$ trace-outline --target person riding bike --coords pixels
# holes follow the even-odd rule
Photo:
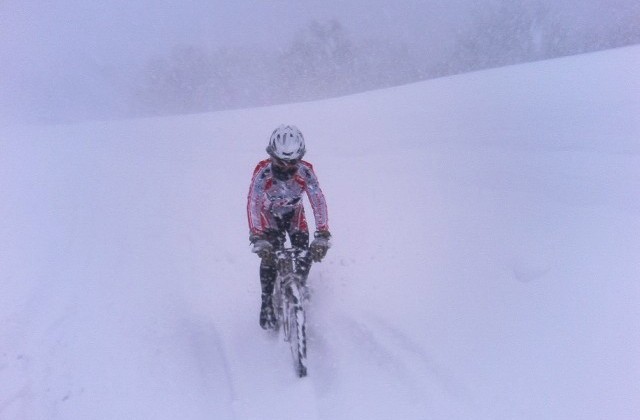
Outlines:
[[[331,236],[328,226],[328,216],[326,202],[311,163],[301,160],[306,150],[303,136],[299,129],[292,125],[281,125],[272,132],[266,151],[270,157],[259,162],[254,170],[248,195],[247,210],[252,251],[261,258],[260,276],[262,304],[259,319],[260,326],[264,329],[274,328],[275,324],[275,317],[272,306],[272,297],[277,270],[274,252],[278,249],[283,249],[288,233],[291,246],[303,249],[309,249],[311,258],[318,262],[324,258],[330,245],[329,240]],[[303,193],[307,194],[312,208],[316,227],[313,240],[309,246],[309,232],[302,200]],[[300,265],[300,273],[306,277],[309,271],[311,260]]]

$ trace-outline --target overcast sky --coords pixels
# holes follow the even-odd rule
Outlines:
[[[258,45],[268,48],[285,48],[294,33],[312,20],[340,19],[354,37],[387,37],[391,39],[417,39],[437,30],[437,21],[443,22],[456,13],[455,6],[460,0],[408,1],[400,2],[373,0],[233,0],[63,0],[53,1],[3,0],[0,4],[0,112],[0,121],[10,119],[9,114],[48,106],[45,99],[63,95],[76,97],[81,89],[95,93],[93,71],[115,71],[121,78],[133,75],[150,56],[167,53],[174,45],[191,44],[210,48]],[[92,105],[104,99],[87,97]]]
[[[250,44],[284,49],[294,33],[312,19],[323,20],[337,18],[354,38],[378,37],[398,40],[417,45],[427,45],[430,41],[434,50],[447,43],[443,33],[453,33],[461,28],[471,8],[478,8],[482,2],[503,0],[419,0],[390,1],[382,0],[87,0],[1,0],[0,5],[0,96],[0,122],[4,113],[31,106],[35,92],[45,96],[54,96],[55,85],[76,85],[77,90],[92,82],[81,77],[90,78],[90,68],[104,69],[112,66],[123,75],[127,68],[136,69],[152,55],[165,53],[177,44],[191,44],[206,47],[233,47]],[[568,0],[562,1],[540,0],[552,3],[558,12],[573,16],[576,23],[590,19],[606,19],[612,9],[637,8],[638,0]]]
[[[119,61],[145,52],[166,50],[168,44],[189,43],[213,46],[232,46],[249,44],[284,45],[295,31],[312,19],[324,20],[337,17],[355,34],[363,36],[384,36],[408,39],[426,37],[430,31],[440,30],[464,9],[464,0],[403,1],[359,0],[236,0],[232,1],[198,0],[112,0],[98,1],[82,0],[36,1],[4,0],[0,5],[0,17],[1,51],[3,58],[8,56],[31,60],[44,58],[75,57],[79,54]]]

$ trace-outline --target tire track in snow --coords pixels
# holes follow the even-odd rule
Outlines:
[[[413,419],[424,418],[425,413],[434,412],[430,399],[425,398],[425,394],[418,391],[410,369],[395,353],[395,349],[382,342],[367,324],[341,313],[325,313],[321,315],[320,325],[315,326],[311,349],[315,349],[310,357],[310,377],[313,381],[322,418],[331,418],[335,417],[379,419],[398,418]],[[367,395],[367,398],[353,398],[357,395]]]
[[[353,317],[343,316],[340,323],[349,339],[357,345],[359,355],[386,371],[399,381],[406,382],[410,379],[409,367],[396,356],[397,352],[382,343],[377,334],[365,323],[356,321]]]
[[[397,406],[399,418],[422,418],[430,412],[437,418],[463,416],[474,406],[465,387],[444,367],[434,361],[423,346],[407,333],[376,317],[368,317],[361,320],[342,313],[324,319],[321,326],[315,327],[311,348],[316,350],[310,358],[313,363],[311,374],[319,399],[330,401],[340,399],[339,394],[351,395],[364,392],[372,395],[371,406],[344,407],[340,410],[350,410],[356,415],[365,415],[377,418],[387,418],[389,406]],[[330,417],[335,409],[329,404],[320,404],[324,417]],[[320,373],[317,377],[312,376],[315,369]],[[346,405],[348,401],[340,402]]]
[[[312,420],[320,418],[315,395],[310,378],[298,378],[295,374],[289,348],[279,335],[275,336],[258,328],[256,322],[253,328],[240,328],[241,323],[236,321],[229,324],[230,329],[220,336],[227,348],[229,376],[234,388],[233,410],[237,419],[248,420],[278,420],[286,418],[300,418]],[[252,322],[255,317],[250,316]]]
[[[191,340],[192,346],[199,372],[201,376],[207,391],[213,395],[221,393],[227,393],[226,398],[228,402],[228,412],[226,417],[234,420],[239,418],[234,409],[234,403],[236,399],[236,393],[234,383],[232,379],[229,361],[225,351],[223,342],[217,329],[212,323],[207,325],[192,325],[187,327],[191,332]],[[217,418],[220,418],[220,407],[215,407]],[[222,367],[219,371],[214,370],[216,366]]]
[[[450,395],[458,400],[470,402],[470,393],[460,381],[454,377],[452,373],[429,357],[426,349],[407,333],[391,325],[387,321],[375,316],[371,318],[379,337],[384,336],[388,345],[393,346],[396,350],[394,353],[398,354],[403,353],[415,362],[413,371],[417,373],[424,372],[423,377],[431,378],[433,382],[437,382],[438,385]]]

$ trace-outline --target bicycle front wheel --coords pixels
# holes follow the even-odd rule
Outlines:
[[[299,377],[304,377],[307,373],[306,331],[305,314],[299,291],[293,286],[289,296],[288,315],[287,319],[288,323],[288,339],[293,359],[295,371]]]
[[[289,326],[289,342],[293,358],[295,371],[299,377],[303,377],[307,375],[306,358],[306,343],[305,320],[304,310],[300,307],[292,307],[289,318],[290,325]]]

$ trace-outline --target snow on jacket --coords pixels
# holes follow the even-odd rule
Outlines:
[[[285,180],[279,179],[273,173],[270,158],[258,163],[253,174],[248,196],[247,209],[250,234],[259,234],[271,229],[277,229],[276,218],[293,212],[292,226],[294,230],[308,230],[302,202],[302,194],[307,193],[313,212],[317,231],[328,231],[328,216],[326,202],[311,164],[305,161],[300,161],[296,173]]]

